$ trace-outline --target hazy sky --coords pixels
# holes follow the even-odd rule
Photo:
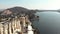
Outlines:
[[[12,7],[16,6],[20,6],[30,9],[41,9],[44,10],[42,9],[46,10],[44,9],[49,10],[49,9],[52,10],[50,9],[55,10],[60,9],[60,0],[0,0],[0,9],[3,9]]]

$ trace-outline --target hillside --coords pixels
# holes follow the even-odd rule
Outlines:
[[[18,16],[18,17],[22,15],[23,14],[24,15],[28,15],[29,17],[29,19],[33,19],[35,17],[35,13],[37,13],[33,10],[31,10],[21,7],[13,7],[11,8],[5,9],[4,11],[0,12],[0,18],[6,18]]]

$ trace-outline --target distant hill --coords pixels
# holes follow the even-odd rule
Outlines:
[[[48,11],[53,12],[58,12],[58,10],[39,10],[37,9],[34,11],[39,12],[50,12]]]
[[[22,14],[28,15],[30,19],[34,18],[35,16],[34,12],[35,13],[37,13],[33,10],[30,10],[23,7],[13,7],[11,8],[5,9],[4,11],[0,12],[0,16],[9,17],[18,16],[20,16]],[[12,16],[12,15],[13,15],[14,16]]]
[[[5,9],[0,9],[0,11],[3,11]]]

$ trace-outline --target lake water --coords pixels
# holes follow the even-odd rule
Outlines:
[[[39,20],[38,22],[38,20],[34,21],[33,26],[34,24],[34,27],[38,28],[40,32],[40,34],[60,34],[60,13],[58,12],[49,12],[45,11],[47,12],[37,12],[36,15],[38,15],[40,17]]]

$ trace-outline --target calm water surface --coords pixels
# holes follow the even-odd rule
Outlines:
[[[38,20],[34,21],[33,26],[34,24],[34,27],[38,28],[40,32],[40,34],[60,34],[60,13],[58,12],[37,12],[36,15],[38,15],[40,17],[39,20],[38,22]]]

